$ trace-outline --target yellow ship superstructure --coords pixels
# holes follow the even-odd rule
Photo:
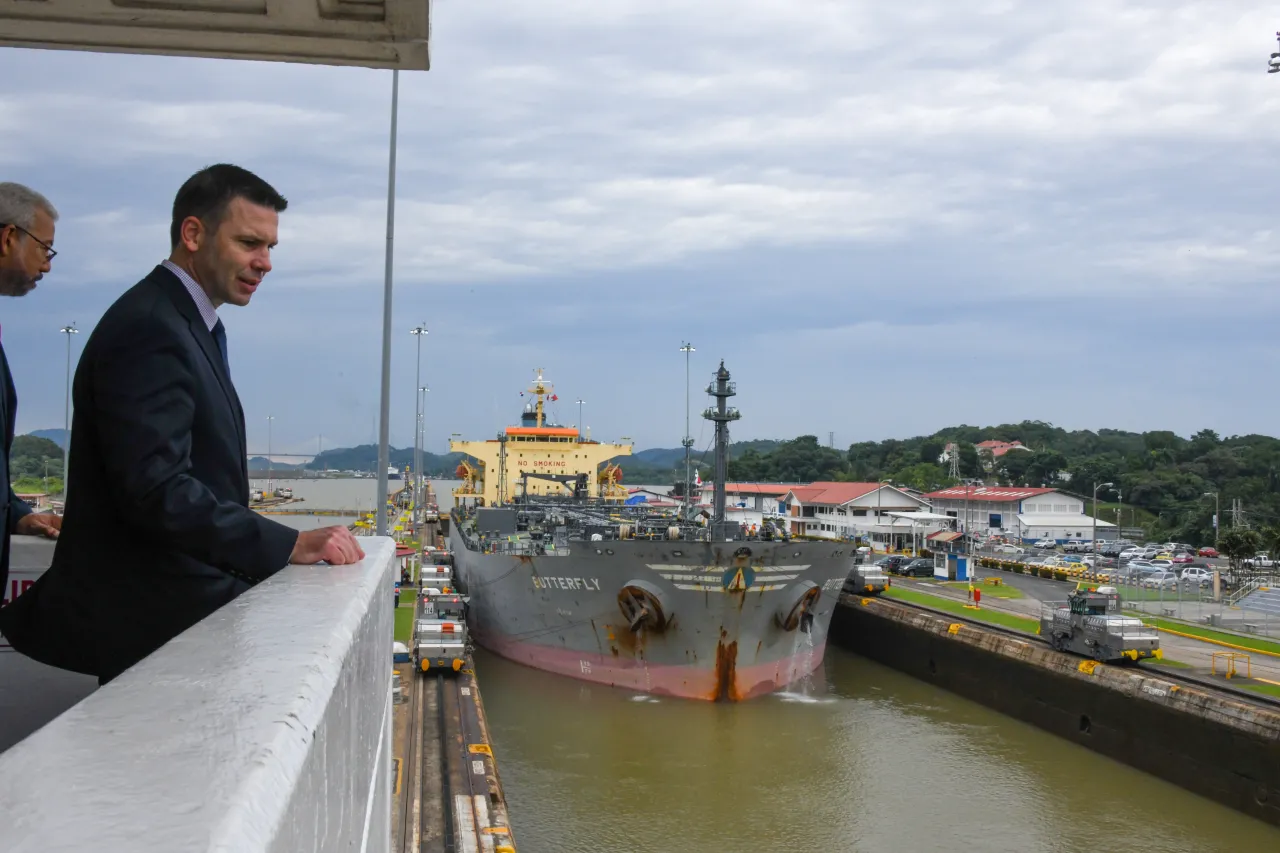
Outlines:
[[[454,490],[455,502],[481,499],[486,506],[496,506],[522,494],[560,496],[573,494],[573,484],[531,475],[552,475],[563,479],[585,473],[589,496],[622,501],[629,495],[621,482],[622,471],[615,463],[600,468],[608,459],[632,454],[632,445],[598,442],[585,437],[580,428],[549,425],[546,419],[545,402],[556,399],[552,386],[539,370],[528,392],[534,400],[526,406],[520,426],[507,426],[500,437],[483,441],[450,441],[450,450],[466,455],[457,472],[463,484]]]

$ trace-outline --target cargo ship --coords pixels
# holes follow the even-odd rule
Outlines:
[[[727,403],[737,390],[722,362],[706,392],[716,400],[702,415],[715,424],[715,496],[709,508],[685,499],[677,512],[628,505],[617,458],[631,454],[631,445],[593,441],[578,428],[548,424],[545,403],[556,398],[552,386],[538,370],[520,423],[485,441],[452,441],[450,450],[464,454],[449,530],[458,587],[468,598],[468,627],[475,643],[505,658],[557,674],[646,693],[718,701],[740,701],[782,689],[821,667],[831,617],[843,583],[855,564],[852,543],[800,540],[768,523],[753,534],[724,516],[729,423],[740,417]]]

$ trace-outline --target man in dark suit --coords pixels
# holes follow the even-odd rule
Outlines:
[[[247,305],[271,266],[270,252],[277,242],[278,216],[288,204],[268,183],[240,167],[216,164],[195,174],[178,192],[173,209],[170,258],[119,298],[107,311],[87,341],[73,384],[74,409],[68,501],[51,568],[26,592],[0,612],[0,630],[17,650],[45,663],[97,676],[104,684],[189,627],[290,563],[352,563],[365,556],[347,527],[337,526],[300,533],[247,509],[249,491],[244,416],[231,378],[225,332],[216,311],[222,304]]]
[[[26,295],[51,268],[51,262],[56,253],[52,248],[57,212],[44,196],[19,183],[0,183],[0,295],[18,297]],[[0,334],[0,426],[3,430],[3,453],[0,457],[0,575],[0,603],[14,596],[8,585],[10,534],[57,536],[62,518],[53,514],[33,513],[30,507],[18,498],[11,487],[9,456],[15,432],[17,400],[15,388]]]

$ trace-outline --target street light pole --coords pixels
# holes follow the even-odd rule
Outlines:
[[[1110,482],[1100,484],[1095,482],[1093,488],[1093,513],[1092,550],[1094,557],[1094,568],[1096,569],[1098,561],[1097,532],[1097,493],[1101,487],[1112,487],[1115,485]]]
[[[425,438],[426,434],[425,425],[426,410],[425,405],[425,396],[430,389],[426,386],[420,386],[418,390],[419,407],[420,411],[418,426],[418,456],[419,474],[417,484],[418,493],[415,497],[415,506],[420,505],[425,495],[425,474],[421,470],[425,463]]]
[[[428,332],[423,322],[409,331],[415,336],[417,343],[415,385],[415,420],[414,441],[412,458],[413,478],[410,482],[411,494],[411,527],[416,530],[416,516],[421,488],[420,471],[421,467],[420,440],[422,420],[421,395],[420,391],[421,385],[421,349],[422,339]]]
[[[582,407],[586,401],[580,398],[575,401],[579,408],[579,419],[578,423],[579,437],[580,441],[583,436],[583,418]]]
[[[65,504],[69,478],[70,415],[71,377],[71,344],[72,336],[79,333],[74,322],[59,331],[67,335],[66,392],[66,398],[64,414],[64,449],[63,482],[63,500]]]
[[[685,431],[682,442],[685,452],[685,473],[684,490],[685,516],[688,517],[691,497],[690,492],[692,486],[690,456],[693,440],[690,435],[690,354],[696,350],[691,343],[685,341],[679,351],[686,354],[686,418]]]
[[[1219,514],[1219,492],[1207,492],[1202,496],[1213,496],[1215,500],[1215,509],[1213,522],[1214,530],[1214,546],[1216,550],[1219,543],[1220,515]]]
[[[390,134],[385,261],[379,437],[376,505],[376,536],[387,536],[387,494],[389,486],[388,468],[389,464],[389,431],[391,387],[391,348],[395,201],[399,73],[397,68],[393,71]]]
[[[270,497],[272,477],[272,423],[275,416],[267,415],[268,427],[268,478],[267,489],[264,498]]]

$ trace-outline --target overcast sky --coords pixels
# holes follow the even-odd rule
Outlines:
[[[516,418],[535,366],[556,383],[560,422],[576,423],[579,396],[595,438],[633,437],[638,447],[677,446],[684,429],[684,339],[693,341],[693,412],[720,357],[739,383],[737,439],[835,433],[836,444],[929,432],[944,426],[1039,419],[1063,426],[1275,434],[1280,193],[1280,76],[1264,73],[1280,19],[1246,2],[966,2],[863,3],[810,0],[546,0],[434,3],[433,71],[401,74],[392,443],[412,443],[415,342],[408,329],[424,321],[429,450],[445,451],[450,432],[485,438]],[[270,413],[276,453],[373,441],[378,404],[390,71],[0,49],[0,177],[40,188],[61,210],[54,270],[30,296],[0,303],[3,338],[19,390],[18,431],[63,425],[66,322],[90,330],[110,302],[167,254],[168,213],[176,187],[198,167],[227,160],[259,172],[290,199],[272,272],[248,309],[222,309],[253,452],[265,451]],[[697,419],[691,432],[704,448],[712,431]]]

